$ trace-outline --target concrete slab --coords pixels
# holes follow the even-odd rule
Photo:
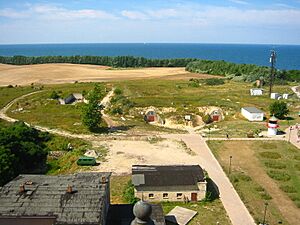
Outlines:
[[[188,209],[181,207],[177,206],[169,212],[165,217],[165,220],[175,224],[184,225],[186,225],[197,213],[196,211]]]

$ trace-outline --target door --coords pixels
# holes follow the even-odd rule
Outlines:
[[[213,121],[219,121],[219,115],[213,115]]]
[[[191,201],[197,201],[197,193],[191,193]]]

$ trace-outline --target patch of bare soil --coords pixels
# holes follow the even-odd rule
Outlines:
[[[131,166],[135,164],[153,164],[157,165],[180,164],[198,164],[199,160],[197,155],[192,155],[187,153],[186,149],[179,142],[170,140],[165,140],[159,141],[155,143],[151,143],[146,141],[130,141],[128,140],[120,141],[114,140],[116,141],[103,142],[109,147],[109,152],[105,162],[94,168],[95,171],[110,172],[118,175],[131,173]]]
[[[105,66],[89,65],[67,64],[50,64],[28,65],[19,66],[0,64],[0,86],[15,85],[28,85],[32,83],[48,84],[67,83],[71,83],[77,81],[83,82],[98,81],[123,80],[145,79],[150,78],[160,78],[169,77],[166,79],[181,79],[198,78],[202,75],[189,73],[184,70],[186,69],[182,67],[164,68],[145,68],[123,69],[111,69]],[[210,75],[204,75],[210,77]]]
[[[262,167],[258,159],[256,158],[255,153],[249,146],[248,144],[242,146],[233,141],[233,142],[229,141],[224,143],[225,148],[221,156],[221,160],[228,164],[229,155],[234,155],[233,162],[233,169],[238,170],[246,170],[253,180],[260,184],[263,188],[267,190],[270,195],[272,196],[272,200],[278,208],[289,223],[294,225],[299,224],[300,219],[300,215],[299,210],[283,191],[281,191],[275,181],[267,175],[265,171]]]

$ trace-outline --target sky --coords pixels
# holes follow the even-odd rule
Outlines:
[[[54,0],[50,1],[44,0],[0,0],[0,44],[62,43],[188,43],[237,43],[260,44],[300,44],[300,0],[221,0],[213,1],[191,0],[69,0]]]

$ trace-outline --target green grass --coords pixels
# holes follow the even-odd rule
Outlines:
[[[28,86],[24,87],[17,86],[19,87],[10,87],[12,88],[4,87],[0,87],[0,108],[4,107],[7,104],[14,99],[25,94],[36,91],[34,88]]]
[[[246,137],[248,133],[257,133],[266,129],[265,122],[250,122],[241,116],[240,111],[241,107],[248,106],[254,106],[268,113],[268,105],[275,101],[270,99],[267,93],[262,96],[249,96],[249,90],[253,86],[248,83],[230,81],[226,81],[225,84],[217,86],[210,86],[201,81],[199,87],[190,87],[190,81],[174,80],[146,79],[148,80],[123,81],[107,83],[106,86],[115,86],[122,90],[125,97],[135,104],[134,108],[154,106],[160,109],[164,107],[171,107],[176,109],[176,113],[165,113],[161,118],[167,118],[171,116],[175,116],[178,123],[184,123],[184,115],[189,114],[199,114],[197,107],[210,106],[214,106],[221,107],[225,113],[225,120],[218,123],[214,123],[208,126],[217,126],[217,130],[209,132],[211,137],[224,137],[228,133],[230,137]],[[93,83],[78,83],[74,84],[48,85],[44,87],[45,92],[36,94],[22,100],[11,108],[8,113],[12,117],[34,124],[46,126],[53,128],[58,128],[77,133],[90,133],[82,124],[80,116],[81,110],[79,105],[59,105],[57,101],[48,99],[53,89],[65,98],[69,93],[87,91],[93,89]],[[148,124],[143,121],[143,116],[137,111],[133,111],[128,115],[123,115],[127,120],[123,122],[119,116],[115,116],[116,121],[123,125],[125,129],[136,131],[146,131],[182,132],[182,131],[153,126]],[[291,111],[289,116],[294,120],[286,121],[280,121],[280,127],[283,131],[290,124],[300,123],[300,119],[297,115],[298,109],[297,110],[298,99],[292,96],[287,102]],[[32,91],[32,87],[16,88],[9,88],[5,87],[0,90],[10,97],[1,99],[7,103],[13,96]],[[293,94],[289,86],[274,86],[274,92]],[[12,109],[24,108],[23,112],[11,112]],[[15,94],[12,89],[16,89],[19,93]]]
[[[47,174],[53,175],[62,174],[75,173],[73,172],[84,171],[92,168],[88,166],[81,167],[76,164],[77,159],[85,153],[87,149],[92,149],[96,151],[101,155],[97,160],[103,161],[107,153],[107,149],[103,146],[98,147],[96,148],[91,146],[91,143],[80,139],[71,138],[67,138],[55,135],[46,143],[50,151],[47,159],[47,163],[48,169]],[[68,150],[68,146],[69,142],[72,147],[72,150]],[[52,152],[54,152],[52,156]]]
[[[45,126],[51,128],[57,128],[76,133],[89,133],[88,129],[81,123],[82,103],[78,103],[74,105],[60,105],[57,100],[49,99],[50,95],[54,90],[59,93],[61,97],[66,97],[70,94],[76,92],[80,93],[84,92],[88,92],[89,90],[93,89],[94,85],[93,83],[78,83],[76,84],[53,85],[45,86],[44,92],[32,95],[18,101],[18,103],[12,106],[8,112],[8,115],[12,117],[20,120],[25,121],[31,124]],[[23,108],[24,110],[20,112],[12,111],[19,108]],[[104,123],[101,125],[106,126]]]
[[[263,216],[264,206],[265,201],[269,202],[268,211],[268,222],[271,224],[277,224],[279,220],[285,224],[289,224],[283,217],[275,204],[271,200],[272,198],[267,190],[266,190],[257,182],[251,176],[251,171],[249,172],[246,166],[243,166],[245,162],[241,163],[236,169],[232,169],[232,173],[228,175],[228,154],[233,156],[235,158],[244,156],[242,155],[238,157],[239,153],[238,149],[244,149],[251,148],[255,153],[254,157],[258,158],[260,165],[265,171],[274,181],[283,192],[283,195],[287,195],[294,203],[298,208],[300,205],[300,171],[296,169],[296,165],[300,162],[295,159],[300,157],[300,150],[288,143],[283,141],[251,141],[246,142],[240,141],[236,142],[230,141],[210,141],[208,144],[214,154],[227,174],[241,198],[256,221],[260,221]],[[232,149],[232,144],[227,147],[228,143],[236,143],[236,149]]]

